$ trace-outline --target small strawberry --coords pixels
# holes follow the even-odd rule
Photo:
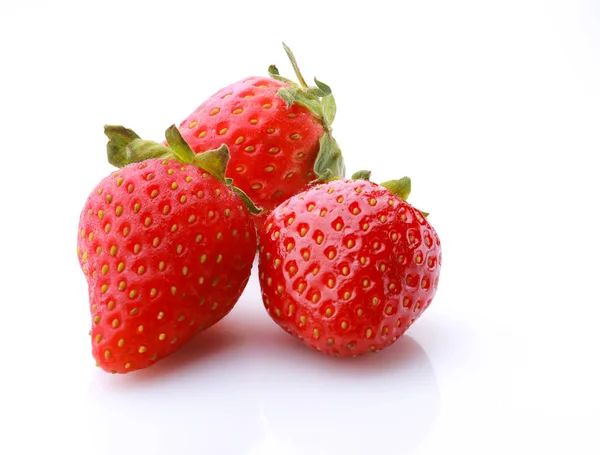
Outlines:
[[[170,148],[152,142],[136,139],[132,132],[120,127],[106,127],[105,131],[110,140],[107,147],[111,161],[122,168],[103,179],[90,194],[81,213],[77,246],[80,265],[88,281],[92,328],[92,353],[98,365],[106,371],[124,373],[148,367],[176,350],[196,333],[211,326],[224,317],[233,307],[244,289],[249,278],[256,249],[256,234],[254,222],[240,194],[224,178],[224,170],[229,155],[226,147],[197,156],[189,149],[174,126],[167,131]],[[132,148],[124,146],[138,140],[137,154],[131,154]]]
[[[270,316],[285,330],[301,339],[309,346],[328,354],[340,356],[352,356],[383,349],[399,338],[430,304],[436,292],[441,263],[441,248],[438,236],[421,212],[405,202],[411,184],[408,178],[379,185],[362,179],[336,180],[309,189],[291,198],[272,211],[260,233],[259,274],[264,304]]]
[[[180,132],[196,154],[218,148],[223,144],[227,145],[232,156],[226,174],[235,180],[237,186],[263,207],[263,214],[256,219],[259,227],[268,212],[291,196],[302,190],[311,181],[344,174],[344,165],[340,150],[331,134],[336,110],[335,100],[328,86],[315,79],[316,87],[309,87],[299,70],[295,59],[289,48],[283,44],[299,81],[299,85],[280,76],[276,66],[269,67],[270,77],[249,77],[221,89],[205,101],[184,120],[179,125]]]

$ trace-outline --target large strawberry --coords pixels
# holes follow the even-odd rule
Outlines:
[[[283,329],[303,340],[307,345],[325,353],[340,356],[351,356],[380,350],[390,345],[402,335],[430,304],[436,292],[441,263],[441,248],[438,236],[423,214],[405,201],[410,187],[410,180],[406,178],[379,185],[363,179],[337,180],[311,188],[287,200],[269,215],[260,234],[259,273],[264,304],[269,314]]]
[[[224,170],[229,155],[226,147],[197,156],[189,149],[174,126],[167,131],[170,148],[136,138],[132,132],[119,127],[107,127],[109,157],[121,168],[102,180],[90,194],[81,213],[77,246],[79,261],[88,282],[92,327],[92,353],[98,365],[106,371],[124,373],[147,367],[176,350],[196,333],[213,325],[230,311],[243,291],[249,278],[256,249],[256,234],[254,222],[243,199],[224,177]],[[125,145],[137,140],[136,154],[122,155],[133,150]]]
[[[205,101],[178,125],[182,135],[196,153],[219,148],[223,143],[229,147],[231,155],[227,173],[246,194],[263,208],[263,214],[257,220],[259,226],[267,213],[285,200],[303,189],[310,182],[334,175],[343,176],[345,170],[340,150],[331,133],[336,110],[334,98],[329,87],[315,78],[316,87],[309,87],[299,70],[292,52],[283,44],[300,83],[295,83],[280,76],[276,66],[269,67],[270,77],[248,77],[221,89]]]

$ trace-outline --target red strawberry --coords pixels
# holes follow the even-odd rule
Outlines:
[[[360,355],[369,351],[378,351],[390,345],[402,335],[430,304],[436,292],[441,262],[441,248],[439,238],[422,213],[403,200],[408,194],[410,180],[406,178],[380,185],[364,180],[336,180],[314,187],[291,198],[278,207],[269,215],[260,234],[259,274],[264,304],[273,320],[291,334],[300,338],[309,346],[325,353],[340,356]]]
[[[174,126],[167,132],[171,149],[148,141],[136,150],[145,152],[137,156],[120,156],[115,153],[125,148],[114,146],[130,142],[132,133],[122,128],[107,127],[106,132],[110,139],[108,147],[111,160],[123,167],[102,180],[90,194],[80,216],[78,243],[79,262],[88,281],[92,328],[92,353],[98,365],[106,371],[124,373],[147,367],[175,351],[196,333],[213,325],[230,311],[242,293],[249,278],[256,249],[255,225],[242,199],[231,186],[224,182],[224,170],[228,155],[226,147],[200,156],[193,155]],[[162,159],[145,159],[158,155]]]
[[[275,65],[269,68],[270,77],[249,77],[221,89],[205,101],[179,125],[180,132],[196,154],[218,148],[223,144],[227,145],[232,155],[226,175],[235,179],[236,185],[263,207],[264,212],[257,220],[259,227],[268,212],[291,196],[302,190],[309,182],[335,175],[344,176],[344,165],[340,150],[331,133],[336,110],[334,98],[329,87],[315,79],[316,87],[309,87],[302,76],[292,52],[284,45],[300,83],[299,85],[280,76]]]

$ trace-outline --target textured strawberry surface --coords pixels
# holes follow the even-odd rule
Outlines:
[[[197,154],[225,144],[229,147],[231,156],[226,175],[256,203],[266,210],[265,214],[291,196],[302,190],[308,183],[316,178],[313,168],[319,149],[319,139],[325,133],[322,124],[308,109],[297,104],[288,107],[283,99],[277,96],[277,91],[289,84],[266,77],[250,77],[222,89],[204,102],[179,125],[179,130],[186,141]]]
[[[80,265],[88,281],[92,327],[92,353],[99,366],[108,371],[123,373],[146,367],[173,352],[196,333],[209,327],[225,316],[238,300],[249,278],[256,249],[256,233],[253,220],[239,197],[230,188],[196,166],[183,164],[177,161],[150,160],[137,164],[130,164],[103,179],[91,193],[81,213],[77,246]]]
[[[284,330],[301,339],[309,346],[328,354],[343,356],[357,355],[385,348],[398,339],[431,303],[437,288],[441,263],[441,247],[438,235],[419,211],[383,187],[364,180],[337,180],[324,185],[319,185],[297,195],[276,208],[268,217],[260,234],[259,274],[264,304],[269,314]]]

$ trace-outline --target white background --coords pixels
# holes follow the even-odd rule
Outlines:
[[[418,454],[600,454],[600,346],[598,153],[600,148],[600,4],[596,1],[384,1],[220,2],[42,2],[4,0],[0,5],[0,382],[0,454],[30,453],[127,454],[325,455],[381,453]],[[269,64],[276,63],[284,75],[294,76],[281,46],[282,39],[293,49],[307,79],[315,76],[332,86],[339,108],[333,131],[345,154],[349,172],[370,167],[377,182],[409,174],[413,180],[412,203],[427,211],[442,240],[444,259],[439,291],[432,305],[401,341],[380,354],[338,361],[312,352],[274,325],[262,307],[255,274],[232,314],[173,356],[147,370],[125,376],[109,375],[96,368],[90,352],[87,289],[75,255],[78,215],[89,192],[111,169],[105,158],[104,123],[123,123],[147,138],[160,139],[167,126],[178,122],[218,88],[250,75],[265,75]]]

